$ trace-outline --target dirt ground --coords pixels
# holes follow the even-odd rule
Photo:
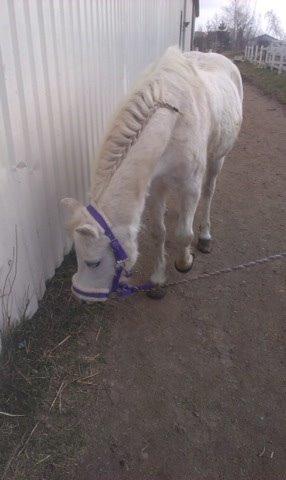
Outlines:
[[[286,308],[285,261],[278,261],[255,268],[172,288],[162,301],[153,301],[142,295],[105,305],[104,315],[108,328],[104,354],[105,361],[94,391],[94,399],[82,413],[80,421],[88,437],[88,450],[81,458],[75,478],[83,480],[204,480],[286,480],[286,401],[282,386],[285,381],[285,314]],[[193,271],[188,276],[262,257],[286,250],[285,233],[286,222],[285,195],[286,118],[283,107],[260,93],[255,87],[246,84],[243,128],[235,148],[227,160],[219,180],[213,206],[213,252],[209,255],[197,254]],[[175,241],[172,233],[175,227],[176,213],[173,201],[167,213],[168,232],[169,280],[182,278],[173,267]],[[151,268],[152,247],[147,226],[142,237],[140,258],[138,270],[146,275]],[[94,356],[99,348],[95,338],[98,329],[89,331],[82,340],[82,350]]]

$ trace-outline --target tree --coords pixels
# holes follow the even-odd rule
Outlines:
[[[275,37],[276,37],[281,40],[285,38],[285,33],[282,28],[280,20],[273,10],[266,11],[265,18],[267,22],[267,32]]]
[[[218,27],[217,36],[218,43],[220,51],[222,51],[229,50],[230,42],[230,35],[225,22],[223,21],[221,21]]]
[[[220,14],[216,14],[212,19],[207,22],[206,26],[208,41],[208,48],[218,49],[222,50],[231,49],[234,51],[242,51],[250,39],[258,34],[260,18],[255,14],[255,8],[251,8],[251,0],[229,0],[227,4],[222,9]]]
[[[213,18],[206,23],[206,28],[207,32],[219,30],[218,29],[221,22],[221,19],[219,15],[217,14],[215,14]]]
[[[221,21],[218,27],[218,30],[223,31],[227,31],[227,26],[224,21]]]
[[[222,20],[228,25],[228,29],[230,33],[231,39],[232,48],[235,50],[242,50],[250,38],[256,35],[259,27],[259,23],[258,19],[255,14],[255,10],[251,10],[250,3],[245,0],[230,0],[229,4],[222,8]]]

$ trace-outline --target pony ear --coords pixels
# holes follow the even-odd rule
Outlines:
[[[93,226],[89,224],[79,225],[75,230],[76,232],[81,235],[85,238],[94,239],[98,239],[99,237],[99,235],[97,229]]]
[[[72,198],[63,198],[60,203],[62,214],[62,219],[66,229],[69,235],[71,235],[75,228],[81,225],[85,224],[86,220],[84,213],[84,207],[81,203],[76,200]]]
[[[72,236],[73,232],[77,232],[82,238],[91,240],[92,239],[99,239],[99,232],[96,226],[89,223],[90,215],[82,204],[76,200],[72,198],[65,198],[60,201],[63,211],[63,215],[66,229],[70,236]]]
[[[60,204],[62,208],[65,212],[66,213],[70,215],[72,214],[78,209],[82,207],[82,204],[78,201],[76,199],[70,198],[63,198],[60,202]]]

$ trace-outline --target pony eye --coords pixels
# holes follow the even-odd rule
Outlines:
[[[85,264],[90,268],[96,268],[100,265],[100,261],[93,262],[89,261],[85,261]]]

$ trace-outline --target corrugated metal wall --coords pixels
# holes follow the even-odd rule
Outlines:
[[[183,0],[0,0],[0,149],[0,293],[1,299],[0,324],[4,317],[19,318],[27,307],[27,314],[31,315],[36,310],[38,300],[44,293],[45,281],[53,275],[55,267],[61,264],[64,252],[68,247],[61,223],[58,201],[65,196],[72,196],[85,203],[89,184],[89,171],[105,126],[117,103],[128,90],[140,71],[163,52],[166,47],[179,42],[180,13],[183,8]]]

